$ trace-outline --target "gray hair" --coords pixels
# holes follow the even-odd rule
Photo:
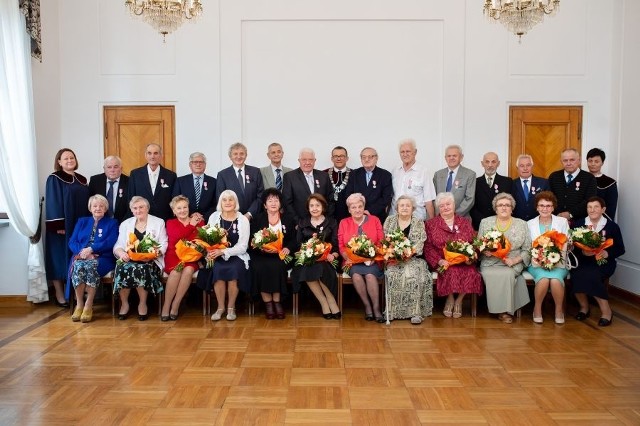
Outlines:
[[[453,203],[455,207],[455,198],[452,192],[441,192],[439,193],[438,193],[435,199],[435,205],[438,206],[440,205],[442,201],[449,199],[453,202]]]
[[[575,148],[567,148],[561,151],[561,155],[567,152],[572,152],[576,153],[578,158],[580,158],[580,152]]]
[[[445,149],[445,154],[448,150],[453,149],[457,149],[459,153],[462,157],[463,154],[464,156],[462,148],[460,145],[456,144],[450,144],[452,145],[448,145]]]
[[[528,154],[519,154],[517,158],[515,164],[516,167],[518,167],[520,160],[527,159],[529,159],[531,162],[533,167],[534,162],[532,156]]]
[[[200,152],[192,152],[194,153],[190,154],[189,159],[190,162],[197,158],[202,158],[205,163],[207,162],[206,156],[204,153]]]
[[[103,163],[103,167],[106,167],[108,162],[113,161],[114,161],[119,165],[121,166],[122,163],[121,158],[115,155],[110,155],[105,158]]]
[[[378,153],[376,149],[372,147],[365,147],[360,151],[360,155],[361,155],[367,150],[372,150],[377,157]]]
[[[228,156],[231,157],[231,154],[233,150],[241,149],[242,150],[246,153],[245,154],[247,153],[247,147],[243,144],[240,142],[236,142],[230,146],[228,152]]]
[[[97,202],[101,203],[108,211],[109,204],[107,198],[99,194],[94,194],[96,195],[91,196],[88,201],[88,209],[90,210],[93,202]]]
[[[512,209],[515,209],[516,205],[516,202],[514,198],[511,194],[505,192],[501,192],[496,195],[495,196],[492,201],[492,207],[495,213],[496,211],[497,213],[497,203],[501,200],[506,199],[510,201]]]
[[[141,196],[133,196],[130,201],[129,203],[129,207],[130,209],[136,204],[140,202],[143,202],[146,206],[148,211],[150,209],[150,205],[149,201],[145,198]]]
[[[222,192],[219,197],[216,209],[219,212],[221,212],[222,199],[230,197],[234,199],[235,205],[235,211],[238,212],[240,207],[239,204],[239,200],[236,193],[232,190],[227,189]]]
[[[401,200],[409,200],[412,206],[412,210],[414,210],[417,208],[417,204],[414,197],[413,197],[406,195],[402,194],[404,195],[400,195],[396,201],[396,211],[398,206],[398,205]]]
[[[148,143],[145,148],[145,152],[147,151],[150,146],[154,146],[158,147],[160,153],[162,153],[163,152],[162,147],[160,144],[156,143]]]
[[[350,195],[349,195],[346,200],[345,202],[347,206],[348,207],[349,207],[354,203],[358,202],[362,202],[364,207],[365,204],[366,206],[366,200],[364,196],[360,193],[354,193]]]
[[[411,138],[407,138],[400,141],[398,145],[398,149],[399,149],[404,145],[409,144],[412,148],[414,150],[418,149],[417,148],[415,140]]]
[[[312,154],[315,159],[315,153],[313,149],[307,147],[303,147],[305,148],[300,149],[299,154],[299,158],[303,153]]]

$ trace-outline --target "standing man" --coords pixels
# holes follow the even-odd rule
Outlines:
[[[455,203],[455,212],[460,216],[470,219],[469,213],[474,204],[476,183],[476,176],[475,172],[461,165],[464,156],[462,149],[459,145],[449,145],[445,150],[445,160],[447,164],[446,168],[439,170],[434,174],[433,181],[437,193],[446,192],[450,192],[453,194]]]
[[[177,177],[174,172],[163,167],[160,163],[162,156],[161,146],[155,143],[147,144],[145,151],[146,165],[136,169],[132,170],[128,187],[128,200],[130,201],[133,196],[141,196],[148,200],[150,204],[149,214],[162,218],[165,221],[173,217],[173,214],[169,204],[172,198],[173,188]],[[127,217],[131,217],[130,211]]]
[[[103,166],[104,173],[91,176],[89,183],[89,188],[90,196],[98,194],[106,197],[109,203],[109,209],[108,214],[116,219],[120,223],[128,216],[129,209],[127,193],[127,189],[129,178],[126,174],[122,174],[121,159],[117,156],[109,156],[105,158]]]
[[[475,200],[473,208],[471,209],[472,225],[477,230],[482,219],[496,214],[493,208],[492,203],[493,198],[500,192],[505,192],[511,194],[512,186],[512,180],[508,177],[499,175],[497,172],[500,162],[498,156],[495,152],[487,152],[483,157],[481,164],[485,171],[483,175],[477,178],[475,192]]]
[[[392,174],[392,178],[394,193],[391,209],[395,213],[395,206],[397,198],[401,195],[405,195],[413,197],[416,203],[416,209],[413,214],[418,218],[424,221],[434,217],[434,210],[433,201],[436,195],[435,190],[431,176],[424,167],[416,162],[417,147],[414,139],[405,139],[399,143],[399,152],[402,163],[402,165],[393,169]]]
[[[328,204],[326,216],[332,216],[335,204],[334,202],[333,187],[330,183],[328,173],[314,168],[316,160],[315,154],[313,150],[309,148],[304,148],[300,150],[299,159],[299,168],[293,170],[285,174],[283,186],[283,198],[286,211],[294,216],[296,223],[309,214],[306,203],[309,196],[313,193],[317,193],[324,196]]]
[[[393,196],[393,185],[391,173],[384,169],[377,167],[378,153],[373,147],[366,147],[361,151],[360,155],[362,166],[352,171],[346,191],[345,198],[354,193],[360,193],[365,197],[366,203],[366,211],[380,219],[382,224],[387,217]]]
[[[264,189],[263,185],[262,176],[259,169],[245,164],[247,156],[247,147],[239,142],[231,145],[228,152],[229,157],[232,161],[232,165],[220,171],[217,176],[216,189],[216,199],[219,199],[220,195],[223,191],[228,189],[234,191],[238,197],[240,206],[239,211],[246,216],[249,220],[257,214],[262,207],[260,200]]]
[[[350,215],[346,203],[346,189],[350,179],[352,170],[346,166],[349,158],[346,148],[339,146],[335,146],[331,152],[331,160],[334,166],[324,171],[328,173],[328,174],[333,190],[335,205],[334,217],[339,222],[344,218]]]
[[[522,154],[517,157],[516,165],[519,177],[513,179],[512,194],[516,202],[516,206],[512,213],[513,216],[526,221],[538,216],[537,207],[535,201],[536,194],[540,192],[549,190],[549,185],[547,179],[532,175],[533,161],[532,157],[526,154]]]
[[[216,193],[216,178],[205,174],[206,166],[206,155],[200,152],[193,152],[189,158],[189,166],[191,173],[178,178],[174,187],[172,196],[183,195],[189,199],[189,210],[190,214],[197,213],[206,222],[211,214],[215,211],[217,202]]]
[[[263,181],[264,189],[275,188],[282,192],[283,186],[283,175],[293,169],[282,165],[282,161],[284,153],[282,147],[279,143],[271,143],[268,147],[267,156],[270,160],[270,164],[260,169]]]
[[[549,177],[549,185],[550,189],[557,197],[558,204],[554,214],[565,218],[571,222],[574,222],[587,216],[586,204],[589,198],[597,195],[597,182],[595,177],[590,173],[580,169],[580,153],[574,148],[569,148],[562,151],[561,156],[561,161],[563,169],[551,173]]]

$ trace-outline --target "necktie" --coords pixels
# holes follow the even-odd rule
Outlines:
[[[313,180],[313,176],[311,175],[305,175],[307,182],[308,185],[311,193],[314,193]]]
[[[567,185],[568,185],[572,182],[573,178],[572,174],[569,174],[567,177]]]
[[[201,196],[201,186],[200,181],[202,177],[200,176],[196,176],[195,181],[195,185],[194,187],[195,193],[196,209],[199,205],[199,204]]]
[[[528,179],[525,179],[523,182],[523,189],[525,201],[528,201],[529,197],[529,190],[528,183]]]
[[[449,174],[448,179],[446,185],[446,192],[450,192],[451,188],[452,188],[453,178],[453,171],[449,171]]]
[[[107,192],[106,197],[108,201],[108,208],[110,216],[113,216],[114,212],[114,187],[115,181],[113,180],[109,180],[108,183],[109,183],[109,187]]]
[[[245,186],[244,177],[242,173],[242,169],[239,169],[238,172],[238,179],[240,186],[242,192],[244,193]]]
[[[282,189],[282,183],[281,168],[280,170],[279,168],[275,170],[276,172],[275,184],[276,188],[277,189],[281,191]]]
[[[491,187],[493,182],[493,178],[492,177],[488,177],[487,179],[487,183],[489,187]]]
[[[372,173],[371,171],[366,171],[366,180],[367,186],[368,186],[371,179]]]
[[[150,182],[151,184],[152,194],[155,195],[156,185],[157,187],[157,181],[158,177],[156,173],[153,173],[149,176],[151,176],[151,180]]]

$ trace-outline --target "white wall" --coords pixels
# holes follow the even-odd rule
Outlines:
[[[100,172],[103,153],[102,106],[110,104],[171,104],[176,106],[177,173],[186,174],[188,153],[197,150],[209,155],[208,171],[214,174],[228,163],[227,146],[241,139],[249,148],[248,164],[264,166],[267,143],[280,140],[286,150],[285,164],[296,167],[297,150],[308,145],[316,150],[319,168],[329,166],[330,147],[341,143],[351,151],[351,167],[359,166],[358,149],[370,144],[380,152],[380,165],[389,169],[398,163],[397,144],[401,138],[414,137],[419,145],[419,160],[434,171],[442,167],[444,146],[457,142],[465,148],[465,165],[480,172],[479,160],[486,150],[494,150],[505,160],[508,153],[508,106],[516,104],[575,104],[584,106],[583,150],[598,146],[609,153],[604,172],[623,181],[624,162],[618,153],[634,153],[632,136],[638,133],[632,118],[638,111],[632,89],[636,90],[638,30],[632,27],[638,7],[633,1],[612,0],[604,11],[596,0],[563,0],[560,12],[524,36],[521,43],[500,25],[487,22],[481,12],[481,1],[383,0],[331,0],[312,2],[289,0],[205,0],[201,21],[183,26],[164,43],[146,23],[131,18],[121,3],[110,0],[58,0],[43,2],[44,63],[33,63],[39,147],[39,172],[43,186],[56,150],[64,145],[75,149],[84,175]],[[621,214],[631,215],[635,206],[621,201]],[[630,279],[631,289],[640,295],[640,286]],[[499,171],[506,174],[506,160]],[[628,223],[625,234],[636,225]],[[620,74],[623,59],[625,74]]]

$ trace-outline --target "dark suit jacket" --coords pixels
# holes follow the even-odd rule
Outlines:
[[[261,174],[259,168],[249,166],[245,164],[242,170],[245,177],[245,188],[243,193],[234,167],[230,166],[220,171],[217,176],[216,189],[216,199],[219,199],[220,195],[223,191],[228,189],[234,191],[238,197],[240,206],[240,212],[245,215],[248,211],[254,218],[262,208],[261,199],[264,188]]]
[[[512,180],[508,177],[495,173],[493,183],[491,189],[487,184],[484,173],[476,179],[475,196],[474,205],[470,213],[471,214],[473,227],[477,230],[482,219],[495,215],[495,212],[492,206],[492,202],[495,195],[501,192],[505,192],[511,194],[512,188]]]
[[[137,195],[146,198],[150,204],[150,209],[149,214],[161,218],[166,221],[174,216],[169,204],[172,198],[173,191],[173,187],[177,178],[176,174],[172,171],[161,166],[156,186],[155,195],[152,191],[147,170],[147,164],[139,168],[132,170],[129,181],[128,190],[128,200]],[[133,216],[129,211],[128,217]]]
[[[198,212],[204,216],[204,221],[207,222],[209,217],[216,209],[217,200],[216,195],[216,180],[214,177],[204,174],[203,179],[200,201],[200,205],[196,205],[194,182],[193,174],[192,173],[177,178],[175,185],[174,185],[172,197],[179,195],[183,195],[189,199],[189,209],[190,213]]]
[[[366,203],[365,208],[374,216],[378,217],[383,224],[388,214],[393,195],[392,176],[390,172],[384,169],[377,167],[373,169],[371,179],[368,186],[366,182],[366,171],[363,166],[351,172],[351,176],[346,189],[346,196],[356,193],[360,193],[365,197]]]
[[[529,185],[530,191],[528,200],[525,200],[520,178],[513,179],[512,190],[512,194],[516,202],[516,206],[511,215],[526,221],[535,218],[538,214],[535,202],[535,196],[540,192],[549,190],[549,185],[547,179],[537,177],[532,175],[529,179]]]
[[[560,170],[551,173],[549,177],[549,186],[551,191],[556,195],[558,204],[553,214],[557,214],[568,211],[573,217],[573,221],[583,218],[587,216],[586,205],[586,200],[591,197],[597,195],[597,183],[596,179],[591,173],[581,170],[571,183],[567,185],[564,175],[564,170]]]
[[[118,193],[116,197],[116,203],[114,209],[114,218],[117,220],[118,224],[122,222],[130,214],[128,192],[128,185],[129,177],[125,174],[121,174],[118,184]],[[90,196],[98,194],[106,197],[107,187],[107,178],[105,173],[101,173],[90,177],[89,188]]]
[[[338,223],[343,219],[350,216],[350,214],[346,205],[347,192],[347,187],[352,178],[353,169],[347,168],[347,172],[343,173],[342,180],[339,180],[339,174],[332,167],[324,170],[330,178],[332,178],[334,183],[336,184],[333,188],[335,202],[333,216]],[[348,172],[349,177],[343,189],[336,193],[336,187],[340,187],[347,175]]]
[[[300,168],[297,168],[284,175],[283,182],[283,196],[285,208],[288,213],[294,216],[296,224],[303,218],[309,215],[306,205],[306,201],[311,194],[304,175]],[[333,187],[326,172],[315,169],[313,171],[315,190],[314,192],[322,195],[326,198],[328,205],[325,215],[332,218],[335,204],[334,200]]]

